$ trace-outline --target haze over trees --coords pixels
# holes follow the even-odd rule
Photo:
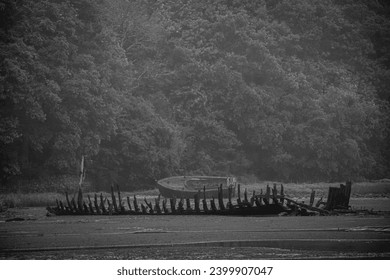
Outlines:
[[[0,136],[1,184],[9,184],[21,178],[38,178],[63,174],[76,174],[81,155],[86,155],[88,176],[98,187],[115,182],[127,188],[141,187],[165,176],[193,174],[222,175],[255,175],[262,179],[303,181],[390,178],[389,104],[390,100],[390,6],[386,0],[261,0],[98,0],[1,0],[0,5]]]

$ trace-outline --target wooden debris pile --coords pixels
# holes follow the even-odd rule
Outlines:
[[[228,198],[224,200],[223,195],[224,191],[222,185],[218,189],[218,197],[207,200],[205,188],[197,193],[193,199],[187,198],[162,198],[161,195],[151,201],[144,198],[142,202],[134,195],[133,198],[127,197],[123,200],[118,185],[116,193],[111,185],[111,198],[96,194],[91,198],[88,194],[87,199],[83,199],[83,194],[80,187],[77,194],[71,200],[66,192],[66,203],[56,199],[56,207],[46,207],[49,213],[57,215],[243,215],[241,216],[253,215],[331,215],[336,208],[348,209],[349,198],[351,191],[351,184],[347,182],[348,183],[340,188],[329,188],[328,202],[322,202],[322,197],[314,206],[314,200],[315,192],[312,191],[309,204],[301,203],[285,196],[283,184],[280,187],[280,191],[278,194],[277,184],[274,184],[272,189],[268,184],[265,191],[261,190],[260,194],[256,194],[254,190],[249,198],[246,188],[242,199],[240,183],[237,187],[237,198],[233,200],[234,192],[232,187],[228,188]]]

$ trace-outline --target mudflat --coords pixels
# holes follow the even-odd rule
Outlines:
[[[289,258],[297,252],[304,252],[302,258],[322,257],[327,258],[341,257],[346,258],[390,258],[390,215],[384,212],[377,215],[303,216],[268,216],[246,217],[214,216],[151,216],[147,215],[131,216],[47,216],[44,208],[14,209],[13,218],[3,216],[0,220],[0,259],[21,258],[25,259],[36,258],[62,258],[107,259],[126,258],[142,258],[146,259],[165,258],[244,258]],[[284,253],[279,255],[274,252]]]

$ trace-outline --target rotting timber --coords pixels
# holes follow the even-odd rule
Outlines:
[[[48,213],[58,215],[233,215],[248,216],[271,215],[334,215],[340,213],[350,212],[349,202],[351,191],[351,182],[347,182],[345,185],[341,184],[339,188],[329,188],[327,202],[323,202],[321,197],[314,205],[315,196],[315,192],[312,191],[309,204],[297,202],[285,195],[283,184],[281,184],[279,193],[275,183],[272,189],[268,184],[264,193],[256,194],[254,190],[249,199],[246,188],[242,199],[240,183],[237,186],[237,198],[233,201],[234,190],[231,186],[227,190],[228,195],[227,202],[224,198],[224,192],[222,184],[218,189],[217,197],[208,200],[206,196],[206,188],[197,192],[192,199],[188,198],[175,198],[177,197],[163,198],[160,195],[152,201],[148,201],[145,197],[142,202],[135,196],[131,198],[122,199],[121,193],[118,185],[115,192],[113,186],[111,186],[111,198],[95,195],[92,200],[89,195],[87,201],[83,198],[83,194],[80,187],[77,194],[71,200],[66,192],[66,203],[56,200],[56,207],[47,207]]]

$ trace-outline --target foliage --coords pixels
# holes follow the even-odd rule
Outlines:
[[[17,1],[3,0],[0,4],[1,39],[0,130],[1,180],[4,185],[14,179],[44,177],[53,174],[77,174],[78,162],[82,155],[86,155],[88,173],[95,184],[108,185],[113,182],[132,188],[153,184],[155,179],[176,174],[254,174],[264,179],[303,180],[337,180],[349,178],[377,178],[390,176],[389,99],[390,62],[388,47],[390,39],[390,7],[386,1],[348,0],[241,1],[231,0],[204,1],[180,0],[91,1],[87,0],[67,1],[46,0],[38,1]]]

